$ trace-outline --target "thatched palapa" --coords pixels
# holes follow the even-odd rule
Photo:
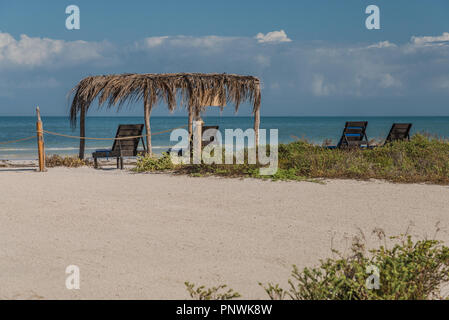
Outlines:
[[[256,133],[256,146],[258,142],[258,131],[260,119],[260,106],[261,100],[259,79],[255,77],[230,74],[177,73],[179,74],[126,74],[91,76],[82,80],[72,89],[73,99],[70,111],[70,119],[74,127],[79,113],[80,119],[80,136],[85,138],[85,115],[94,100],[98,97],[99,107],[104,106],[108,108],[115,106],[119,109],[125,104],[133,103],[143,100],[146,131],[146,139],[149,152],[151,153],[151,140],[150,115],[153,107],[160,102],[166,103],[170,112],[174,111],[178,105],[186,107],[189,113],[189,134],[192,135],[192,126],[193,118],[200,119],[201,112],[208,106],[214,105],[222,108],[228,103],[234,104],[236,113],[240,104],[246,101],[252,103],[255,118],[254,125]],[[80,158],[84,158],[84,139],[80,139]]]

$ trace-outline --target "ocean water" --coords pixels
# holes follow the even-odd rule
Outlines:
[[[286,143],[291,142],[298,138],[305,138],[314,143],[321,144],[325,139],[329,139],[336,143],[340,137],[345,121],[356,120],[365,120],[369,122],[367,130],[368,139],[382,139],[386,137],[393,122],[413,122],[412,133],[424,132],[445,138],[449,138],[449,117],[359,117],[355,118],[345,117],[261,117],[261,129],[279,129],[279,143]],[[0,159],[37,159],[36,139],[4,145],[1,142],[23,138],[28,136],[35,135],[36,117],[0,117],[0,155]],[[134,124],[143,123],[142,117],[114,117],[87,117],[86,122],[86,136],[102,138],[114,137],[119,124]],[[78,154],[79,140],[56,136],[45,135],[45,146],[47,155],[52,154]],[[203,117],[205,125],[218,125],[224,137],[224,129],[233,129],[240,128],[244,130],[253,127],[253,117]],[[68,117],[44,117],[43,122],[45,130],[71,135],[79,136],[79,128],[71,128]],[[187,117],[176,117],[151,117],[152,133],[167,130],[187,124]],[[160,153],[177,143],[169,141],[170,133],[152,136],[153,152]],[[86,140],[86,155],[88,156],[97,149],[111,148],[113,141],[104,141]]]

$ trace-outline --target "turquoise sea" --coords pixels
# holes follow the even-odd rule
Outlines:
[[[320,144],[326,139],[331,139],[335,144],[340,137],[345,121],[354,120],[365,120],[369,122],[367,130],[368,138],[384,139],[387,135],[392,123],[397,122],[413,122],[412,134],[418,132],[426,132],[440,137],[449,138],[449,117],[308,117],[261,117],[261,128],[279,130],[279,143],[291,142],[298,138],[305,138],[314,143]],[[36,139],[5,145],[1,144],[1,142],[23,138],[35,134],[36,117],[0,117],[0,154],[0,159],[37,159]],[[86,123],[86,137],[114,137],[119,124],[132,124],[143,123],[142,117],[88,117]],[[79,140],[55,136],[45,135],[46,154],[78,154]],[[205,125],[219,125],[221,131],[224,135],[224,129],[233,129],[240,128],[244,130],[253,127],[253,117],[203,117]],[[79,128],[71,128],[68,117],[43,117],[44,130],[78,136]],[[152,132],[159,132],[187,124],[187,117],[152,117],[151,122]],[[165,151],[176,142],[169,142],[169,134],[154,135],[152,139],[154,153],[159,153]],[[86,155],[97,149],[111,148],[113,141],[95,141],[87,140],[86,145]]]

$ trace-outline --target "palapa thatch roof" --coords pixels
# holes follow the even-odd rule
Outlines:
[[[83,108],[86,113],[92,102],[98,97],[99,106],[105,105],[109,108],[115,105],[119,108],[125,104],[133,103],[141,100],[149,105],[150,110],[158,102],[165,102],[171,112],[179,105],[183,105],[196,114],[204,110],[205,106],[214,104],[217,100],[222,109],[227,102],[235,105],[235,110],[238,110],[240,103],[247,101],[253,105],[253,112],[259,111],[261,100],[259,79],[255,77],[229,74],[176,73],[178,74],[126,74],[91,76],[82,80],[72,90],[73,99],[70,110],[70,117],[72,124],[76,124],[77,116]]]

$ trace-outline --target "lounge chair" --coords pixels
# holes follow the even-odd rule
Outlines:
[[[118,130],[117,128],[116,138],[133,137],[129,139],[125,139],[115,140],[111,149],[105,149],[97,150],[91,155],[94,159],[94,167],[98,169],[98,158],[112,158],[117,157],[117,168],[123,169],[123,157],[131,156],[135,156],[139,153],[137,149],[140,141],[142,141],[144,151],[146,151],[144,140],[142,136],[142,132],[145,124],[127,124],[125,125],[119,125]]]
[[[410,130],[413,124],[409,123],[394,123],[391,128],[387,137],[384,143],[384,145],[391,142],[401,140],[410,140]]]
[[[345,148],[362,147],[364,146],[369,147],[369,144],[366,133],[366,130],[368,123],[367,121],[350,121],[346,123],[341,138],[336,146],[330,146],[327,148]]]

